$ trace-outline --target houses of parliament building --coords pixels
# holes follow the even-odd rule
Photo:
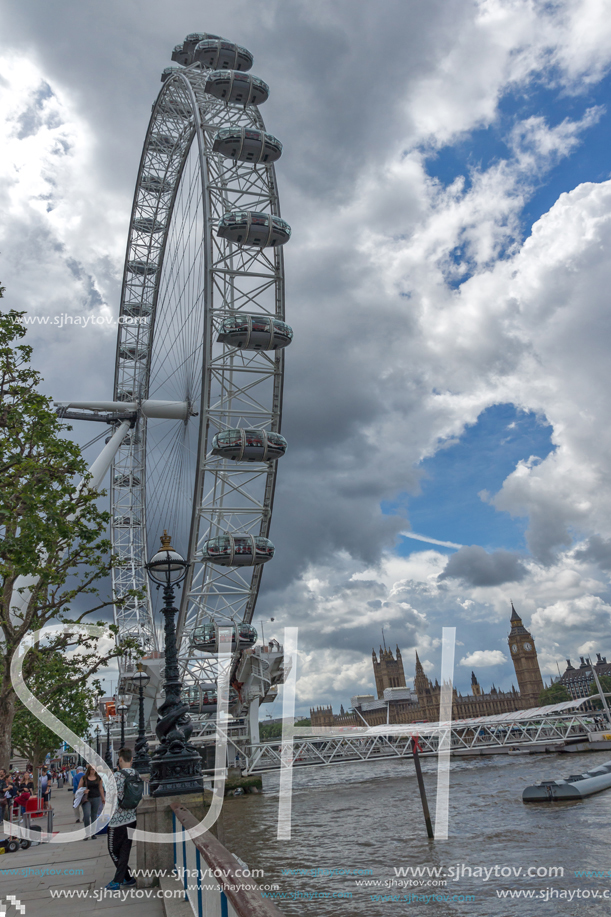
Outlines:
[[[352,698],[352,711],[334,714],[330,706],[310,709],[311,726],[360,725],[381,725],[388,723],[434,722],[439,720],[439,712],[441,687],[437,680],[433,683],[425,674],[417,653],[415,663],[414,689],[407,688],[401,654],[397,646],[395,656],[390,649],[380,647],[379,655],[373,650],[372,659],[377,695],[358,695]],[[474,673],[471,674],[471,694],[464,696],[453,689],[452,720],[500,714],[538,706],[540,693],[544,688],[533,638],[524,626],[512,603],[508,645],[515,670],[518,687],[505,692],[492,687],[489,693],[484,693]]]

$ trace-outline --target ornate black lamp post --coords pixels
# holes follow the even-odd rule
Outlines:
[[[150,773],[151,767],[151,762],[148,745],[146,738],[144,712],[144,689],[151,679],[145,671],[140,661],[137,666],[137,670],[132,677],[132,681],[137,685],[139,694],[139,721],[138,736],[135,745],[135,754],[133,762],[134,769],[140,773]]]
[[[123,694],[118,697],[119,703],[117,710],[120,714],[121,720],[121,735],[120,733],[121,746],[119,747],[123,748],[125,744],[125,715],[128,709],[128,706],[125,702],[126,699]]]
[[[182,685],[180,679],[177,655],[175,617],[177,610],[174,606],[174,589],[185,577],[188,564],[171,546],[171,538],[165,532],[161,538],[162,548],[146,566],[152,580],[159,586],[163,586],[165,629],[165,663],[164,702],[159,708],[159,718],[156,728],[159,745],[151,758],[150,796],[159,797],[197,792],[203,790],[202,763],[198,750],[188,742],[193,729],[190,718],[187,714],[188,706],[181,702]]]
[[[110,735],[110,716],[108,716],[106,722],[107,729],[106,738],[106,751],[104,759],[109,768],[113,767],[112,751]]]
[[[96,742],[96,750],[98,757],[100,754],[100,738],[101,730],[99,726],[100,725],[97,725],[95,730]]]

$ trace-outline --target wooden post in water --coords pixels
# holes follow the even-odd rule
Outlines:
[[[434,833],[429,810],[419,757],[419,745],[417,736],[412,736],[411,741],[412,752],[421,799],[427,832],[429,838],[434,840]]]

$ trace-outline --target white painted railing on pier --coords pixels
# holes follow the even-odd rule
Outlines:
[[[284,917],[280,910],[270,901],[263,898],[262,891],[248,869],[239,861],[208,831],[192,840],[188,833],[189,829],[197,827],[199,821],[185,808],[176,802],[171,804],[173,815],[174,833],[180,833],[182,838],[174,843],[174,859],[176,870],[185,890],[185,898],[196,917]]]

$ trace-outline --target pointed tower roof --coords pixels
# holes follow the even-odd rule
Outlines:
[[[418,655],[417,650],[416,653],[416,673],[420,673],[423,672],[423,668]]]
[[[474,685],[478,685],[478,681],[474,671],[472,671],[471,676],[471,684]]]
[[[511,626],[510,637],[520,635],[518,634],[528,635],[529,633],[524,626],[520,617],[516,611],[512,601],[511,606],[512,613],[510,621]]]

